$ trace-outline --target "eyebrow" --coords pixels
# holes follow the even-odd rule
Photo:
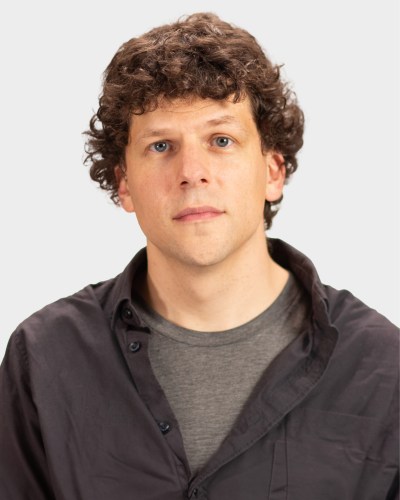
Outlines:
[[[226,115],[213,119],[211,119],[206,122],[206,125],[219,125],[229,123],[233,123],[237,122],[237,120],[234,116],[230,115]]]
[[[241,129],[244,130],[235,117],[231,115],[223,115],[223,116],[216,118],[211,119],[205,122],[204,126],[217,126],[230,123],[235,124]],[[170,135],[168,134],[171,133],[171,129],[167,128],[162,128],[158,129],[149,129],[140,134],[137,141],[142,140],[148,138],[164,136]]]

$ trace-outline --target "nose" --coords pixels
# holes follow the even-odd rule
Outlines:
[[[210,182],[211,178],[210,171],[209,159],[205,150],[201,145],[192,142],[182,145],[177,155],[177,171],[178,181],[181,188],[186,189],[203,186],[207,186]]]

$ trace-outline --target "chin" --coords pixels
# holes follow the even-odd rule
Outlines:
[[[212,250],[206,249],[200,252],[198,248],[193,251],[179,252],[179,255],[175,256],[182,264],[190,266],[196,268],[204,268],[212,266],[219,264],[225,260],[228,256],[226,252],[218,251],[214,247]]]

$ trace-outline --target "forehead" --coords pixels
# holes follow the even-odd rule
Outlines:
[[[154,130],[169,129],[176,127],[180,127],[186,130],[207,126],[227,125],[232,126],[239,126],[245,129],[252,130],[255,126],[251,105],[249,98],[247,97],[236,103],[231,99],[222,100],[204,99],[196,97],[189,97],[170,100],[165,99],[160,99],[156,109],[139,115],[133,115],[131,119],[130,130],[131,134],[136,135],[146,135]]]

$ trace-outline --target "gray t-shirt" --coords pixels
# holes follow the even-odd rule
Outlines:
[[[240,326],[229,330],[216,332],[200,332],[180,327],[168,321],[146,306],[139,297],[134,297],[135,305],[143,320],[151,330],[149,346],[149,356],[154,373],[160,384],[178,421],[190,467],[193,473],[197,472],[218,448],[228,433],[245,404],[257,382],[272,360],[304,329],[308,314],[308,304],[305,293],[291,273],[286,285],[275,301],[262,313],[250,321]]]

